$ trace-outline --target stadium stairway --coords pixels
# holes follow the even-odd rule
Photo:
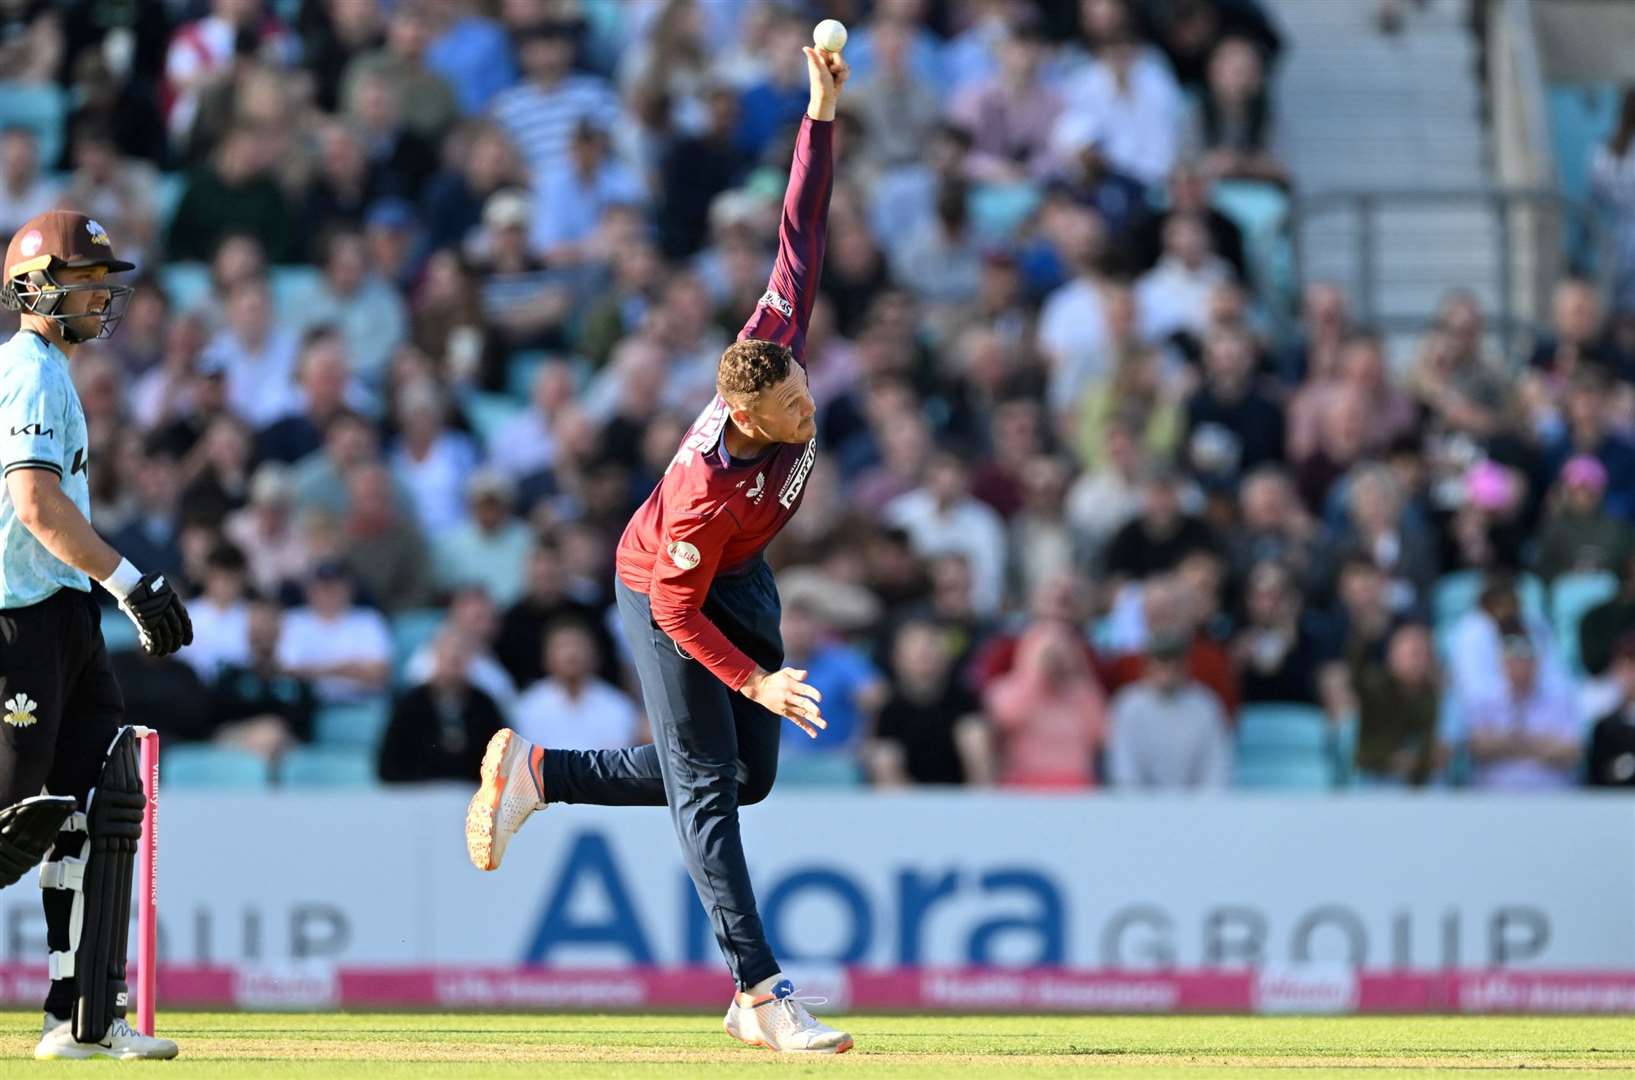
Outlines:
[[[1374,22],[1375,4],[1363,0],[1266,0],[1291,42],[1274,76],[1276,146],[1303,197],[1336,190],[1394,192],[1488,187],[1490,158],[1478,67],[1478,46],[1469,24],[1470,0],[1431,0],[1423,11],[1411,4],[1403,31],[1392,37],[1380,32]],[[1471,288],[1489,313],[1498,309],[1499,224],[1491,209],[1474,206],[1391,207],[1380,211],[1377,314],[1388,330],[1400,320],[1425,318],[1446,289]],[[1336,212],[1307,217],[1300,230],[1304,279],[1339,281],[1355,301],[1359,294],[1357,227],[1354,215]],[[1406,363],[1419,333],[1403,329],[1390,334],[1393,360]]]

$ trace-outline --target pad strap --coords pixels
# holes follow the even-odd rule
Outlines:
[[[60,861],[42,863],[40,870],[40,888],[45,889],[64,889],[82,892],[86,866],[85,860],[77,858],[65,858]]]
[[[75,977],[77,968],[75,951],[59,952],[54,951],[49,954],[49,977],[52,982]]]

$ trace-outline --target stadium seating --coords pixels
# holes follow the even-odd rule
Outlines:
[[[861,771],[855,758],[848,753],[826,753],[814,751],[786,754],[780,757],[776,784],[780,787],[833,788],[857,787],[862,784]]]
[[[1234,783],[1242,788],[1323,789],[1335,786],[1334,734],[1324,713],[1314,706],[1298,704],[1249,704],[1241,708],[1237,735]]]
[[[404,680],[407,664],[416,651],[435,637],[442,625],[445,617],[444,610],[437,608],[421,608],[400,612],[391,619],[391,631],[393,642],[393,671],[394,681],[401,685]]]
[[[1574,674],[1583,674],[1583,668],[1579,637],[1579,626],[1585,614],[1592,608],[1614,596],[1618,588],[1618,581],[1615,575],[1607,572],[1564,575],[1553,582],[1551,592],[1551,622],[1564,657]]]
[[[1435,584],[1432,600],[1432,609],[1436,627],[1440,631],[1451,628],[1458,618],[1476,607],[1483,585],[1485,574],[1478,570],[1463,570],[1444,575]],[[1522,574],[1517,578],[1519,596],[1523,613],[1530,618],[1547,618],[1546,591],[1541,580],[1532,574]]]
[[[363,747],[326,746],[322,747],[300,747],[292,750],[281,759],[279,772],[282,785],[294,788],[356,788],[373,786],[376,782],[376,764],[373,752]]]
[[[21,83],[0,80],[0,128],[23,127],[34,130],[37,140],[37,158],[41,169],[47,171],[54,169],[62,153],[68,104],[63,90],[54,84]]]
[[[212,788],[261,789],[270,785],[270,772],[267,763],[261,758],[246,751],[203,744],[182,744],[163,747],[161,758],[161,779],[166,788]]]
[[[195,312],[202,308],[209,299],[211,287],[208,267],[200,263],[177,262],[164,264],[159,271],[159,280],[174,310],[181,313]]]
[[[389,719],[389,704],[383,699],[377,702],[327,706],[319,710],[316,719],[316,741],[321,745],[372,749],[377,745]]]
[[[139,634],[134,623],[115,607],[106,605],[100,607],[102,635],[109,653],[134,650],[140,647]]]
[[[505,393],[520,402],[527,402],[531,396],[533,382],[536,374],[549,358],[549,354],[542,350],[523,350],[511,355],[507,361]]]
[[[463,410],[475,433],[485,445],[492,445],[507,422],[522,410],[523,406],[509,395],[501,394],[473,393],[462,400]]]

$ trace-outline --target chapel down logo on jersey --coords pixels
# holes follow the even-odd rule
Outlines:
[[[39,705],[25,693],[20,692],[5,702],[6,713],[4,719],[6,724],[16,727],[26,727],[34,725],[37,721],[35,711]]]
[[[786,509],[791,506],[802,490],[815,461],[815,451],[816,437],[808,442],[802,455],[786,480],[779,494],[779,503]]]

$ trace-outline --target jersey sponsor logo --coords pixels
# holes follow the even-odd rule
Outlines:
[[[88,458],[83,447],[75,451],[71,467],[70,474],[72,475],[86,472],[88,468]]]
[[[779,494],[779,502],[785,509],[789,508],[800,494],[815,462],[815,447],[816,441],[815,437],[806,444],[805,450],[786,480]]]
[[[87,221],[86,228],[93,243],[111,248],[111,240],[103,225],[92,219]]]
[[[770,307],[781,313],[786,318],[793,318],[794,308],[792,304],[775,291],[769,288],[758,301],[758,306],[765,307]]]
[[[6,724],[16,727],[27,727],[33,725],[38,721],[35,712],[39,705],[25,693],[20,692],[5,702],[6,713],[4,719]]]
[[[670,559],[676,566],[684,571],[690,571],[696,568],[701,562],[701,555],[697,547],[687,541],[672,541],[667,547],[666,551]]]
[[[31,257],[39,253],[43,245],[43,236],[39,229],[28,231],[19,243],[19,253],[25,257]]]
[[[39,422],[18,426],[14,425],[10,429],[11,436],[30,436],[48,438],[54,438],[54,428],[44,428]]]

